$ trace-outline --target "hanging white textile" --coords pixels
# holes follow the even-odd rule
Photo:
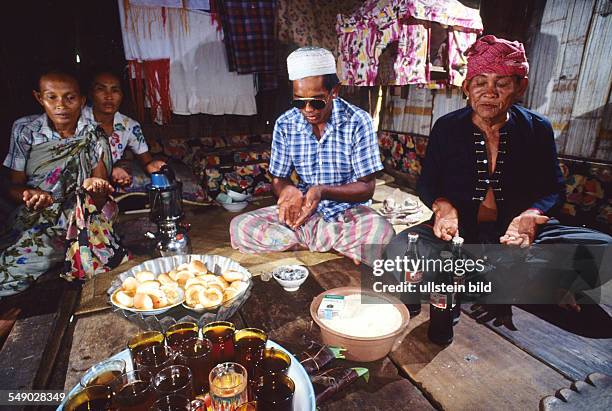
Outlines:
[[[131,4],[125,9],[123,0],[118,0],[125,56],[127,60],[143,60],[170,59],[170,92],[173,112],[182,115],[202,113],[218,115],[227,114],[256,115],[255,84],[253,74],[241,75],[229,71],[221,32],[217,31],[209,13],[192,10],[168,8],[137,6]]]

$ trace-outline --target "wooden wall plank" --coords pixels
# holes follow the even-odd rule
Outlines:
[[[597,139],[597,148],[594,157],[600,159],[608,159],[612,158],[612,93],[608,96],[608,101],[604,110],[602,122]]]
[[[467,102],[461,89],[457,88],[452,88],[445,90],[437,90],[433,99],[433,107],[431,125],[433,126],[438,118],[453,111],[466,107]]]
[[[610,90],[612,83],[612,70],[610,70],[610,61],[612,61],[612,48],[609,41],[612,37],[612,15],[600,13],[609,0],[598,0],[591,24],[585,48],[583,62],[578,79],[575,99],[571,114],[572,118],[567,133],[564,154],[592,158],[596,155],[597,140],[601,126],[606,104],[609,99]],[[598,159],[609,159],[609,152],[607,157]]]
[[[584,49],[595,0],[555,0],[546,2],[539,31],[532,40],[532,48],[530,53],[530,84],[526,106],[548,117],[552,123],[560,153],[564,153],[567,128],[571,119],[577,84],[582,62]]]
[[[431,90],[414,86],[409,86],[408,97],[406,100],[406,104],[404,107],[404,113],[401,130],[408,133],[414,133],[428,136],[432,125],[431,119],[433,108],[433,95]]]

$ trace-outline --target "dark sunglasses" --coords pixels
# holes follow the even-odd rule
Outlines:
[[[297,98],[292,101],[292,106],[300,110],[304,109],[308,103],[312,109],[317,110],[321,110],[327,105],[327,101],[323,99],[315,98]]]

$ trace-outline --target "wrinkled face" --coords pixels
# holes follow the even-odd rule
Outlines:
[[[300,110],[309,123],[314,125],[324,123],[329,119],[333,106],[333,100],[337,95],[337,89],[330,91],[324,87],[323,76],[313,76],[293,81],[293,99],[310,98],[324,100],[326,104],[322,109],[314,109],[311,104],[307,104],[304,108]]]
[[[527,79],[522,79],[518,80],[515,76],[502,76],[495,74],[486,73],[475,76],[470,80],[466,80],[463,85],[463,91],[469,98],[470,104],[476,115],[484,119],[490,120],[505,117],[510,107],[525,91],[527,84]]]
[[[123,93],[121,89],[120,80],[110,73],[102,73],[97,76],[94,79],[91,90],[91,95],[94,111],[97,112],[107,114],[114,114],[119,110],[123,97]]]
[[[39,91],[34,93],[35,97],[42,106],[50,120],[57,129],[73,126],[77,123],[81,113],[81,110],[85,102],[85,97],[81,95],[78,83],[75,79],[69,76],[60,74],[51,74],[41,77],[39,84]]]

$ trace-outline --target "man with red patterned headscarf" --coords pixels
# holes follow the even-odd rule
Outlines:
[[[387,257],[403,255],[408,232],[418,232],[429,247],[438,251],[459,234],[469,243],[480,243],[527,247],[533,244],[565,243],[598,244],[609,244],[612,240],[610,236],[593,230],[562,226],[552,217],[564,201],[564,181],[559,167],[553,131],[549,119],[515,104],[527,89],[529,67],[522,43],[486,35],[477,40],[467,51],[467,76],[462,88],[468,99],[468,106],[439,118],[432,128],[417,190],[422,201],[433,209],[434,215],[430,222],[406,230],[397,236],[387,248]],[[578,306],[572,301],[570,306],[578,311]],[[590,282],[597,283],[602,278],[595,278]]]

